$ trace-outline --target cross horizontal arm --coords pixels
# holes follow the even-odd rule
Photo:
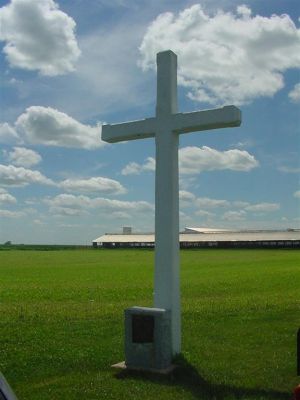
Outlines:
[[[172,132],[182,133],[186,133],[207,130],[230,127],[235,127],[240,126],[241,122],[241,112],[236,106],[231,105],[229,106],[225,106],[222,108],[209,110],[199,111],[188,113],[179,113],[173,115],[172,128]]]
[[[111,143],[146,138],[155,137],[156,122],[155,124],[156,118],[147,118],[147,119],[135,121],[124,123],[109,125],[102,125],[102,140]]]

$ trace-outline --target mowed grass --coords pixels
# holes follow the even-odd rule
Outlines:
[[[220,400],[239,399],[290,399],[293,387],[300,382],[296,375],[296,333],[300,325],[300,251],[294,250],[181,250],[182,327],[183,337],[182,356],[177,361],[180,367],[171,377],[158,377],[142,373],[121,374],[110,369],[110,365],[123,360],[123,309],[135,305],[152,307],[153,287],[153,251],[141,250],[98,250],[16,251],[0,251],[0,367],[21,400],[138,399],[216,399]]]

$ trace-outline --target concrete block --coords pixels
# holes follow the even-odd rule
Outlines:
[[[136,307],[125,309],[125,361],[126,367],[135,369],[156,370],[162,370],[171,367],[172,357],[171,322],[171,314],[169,310],[158,308]]]

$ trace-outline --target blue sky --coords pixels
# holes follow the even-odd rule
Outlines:
[[[1,79],[0,152],[0,243],[9,240],[15,243],[69,243],[88,244],[103,233],[120,231],[122,226],[130,226],[141,232],[154,230],[154,139],[148,139],[109,145],[101,142],[101,127],[103,123],[115,123],[151,117],[155,111],[156,83],[155,56],[158,51],[172,49],[178,56],[178,89],[179,111],[184,112],[235,104],[243,111],[242,127],[181,135],[179,155],[180,173],[180,226],[255,229],[275,229],[300,228],[299,152],[300,102],[300,13],[298,0],[280,0],[264,1],[206,0],[198,3],[190,1],[98,0],[14,0],[0,2],[0,57]]]

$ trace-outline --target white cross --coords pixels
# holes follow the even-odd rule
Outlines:
[[[116,142],[155,137],[156,147],[155,200],[155,265],[154,288],[154,306],[160,308],[171,310],[171,338],[173,355],[180,353],[181,349],[181,326],[180,303],[179,274],[179,199],[178,176],[178,150],[179,134],[228,127],[235,127],[241,125],[241,111],[233,105],[217,109],[184,113],[177,113],[177,56],[171,50],[157,53],[157,94],[156,117],[124,123],[111,125],[104,125],[102,129],[102,140],[112,143]]]

